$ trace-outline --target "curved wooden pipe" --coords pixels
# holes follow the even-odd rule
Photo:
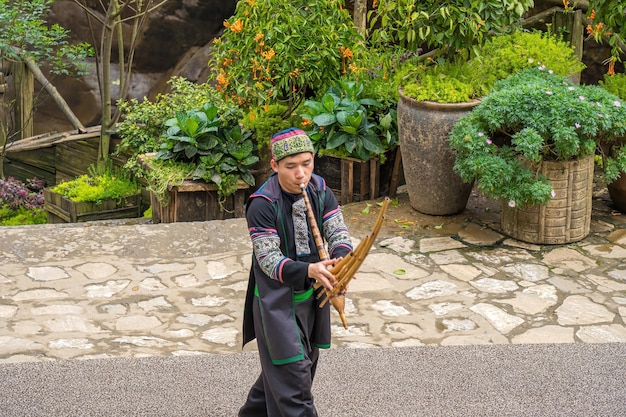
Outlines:
[[[312,232],[318,252],[319,256],[321,260],[330,260],[329,254],[326,250],[321,234],[319,230],[307,192],[305,184],[300,184],[301,190],[304,200]],[[345,303],[345,298],[343,294],[331,294],[328,289],[324,288],[324,292],[326,296],[338,313],[345,329],[349,327],[344,313]],[[318,288],[322,285],[316,282]]]
[[[391,200],[387,196],[384,200],[371,234],[366,236],[357,247],[331,269],[331,273],[336,277],[338,282],[331,292],[321,293],[318,298],[324,295],[334,296],[347,290],[347,286],[349,282],[354,276],[359,267],[361,266],[381,228],[386,210]],[[328,298],[321,300],[320,306],[323,306]],[[313,286],[319,287],[318,283]]]

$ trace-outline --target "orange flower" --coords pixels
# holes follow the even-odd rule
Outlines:
[[[568,9],[569,5],[569,1],[565,0],[563,0],[563,4],[565,9]]]
[[[224,22],[223,24],[225,28],[229,28],[230,27],[230,23],[228,21],[224,21]]]
[[[378,2],[377,0],[373,0],[372,6],[374,9],[377,8],[377,2]]]
[[[239,19],[233,23],[231,27],[231,30],[236,33],[240,33],[242,31],[243,27],[243,22]]]
[[[308,126],[312,124],[312,121],[306,118],[302,117],[302,121],[301,123],[303,127],[304,127]]]
[[[592,25],[589,24],[588,26],[587,24],[586,31],[588,35],[593,35],[594,31]]]
[[[342,58],[350,60],[353,56],[353,52],[350,49],[343,46],[340,47],[340,52],[342,56]]]
[[[615,61],[616,60],[612,59],[609,61],[608,70],[607,74],[611,76],[615,75]]]
[[[222,69],[220,69],[220,73],[217,78],[218,84],[226,88],[229,84],[229,83],[226,77],[225,71]]]
[[[251,6],[255,6],[256,4],[255,5],[255,0],[247,0],[247,3]]]
[[[269,61],[270,60],[274,57],[275,53],[276,52],[272,49],[269,49],[271,50],[265,52],[261,52],[261,54],[265,59]]]
[[[589,20],[594,20],[596,16],[596,12],[593,8],[589,16]]]
[[[264,36],[262,32],[259,32],[254,38],[255,41],[258,42],[263,39]]]

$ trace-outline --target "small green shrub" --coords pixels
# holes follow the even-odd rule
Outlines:
[[[89,173],[80,176],[72,180],[62,182],[51,189],[51,191],[61,195],[75,202],[93,202],[98,203],[106,199],[113,199],[131,196],[139,193],[141,189],[140,185],[125,172],[120,168],[107,167],[99,169],[93,165],[89,167]]]
[[[622,73],[612,75],[604,74],[603,79],[598,82],[600,86],[609,92],[619,97],[624,100],[626,100],[626,74]]]
[[[201,108],[176,113],[176,116],[164,122],[167,129],[163,135],[163,141],[159,150],[156,154],[155,159],[175,164],[181,162],[195,167],[190,176],[193,179],[202,179],[216,185],[218,189],[218,198],[222,201],[237,190],[239,179],[251,186],[255,185],[255,180],[249,169],[253,165],[260,159],[254,154],[255,148],[251,138],[252,132],[244,129],[237,123],[230,125],[226,122],[229,118],[219,114],[219,110],[213,103],[207,103]]]
[[[419,101],[432,101],[444,103],[466,102],[483,97],[490,92],[495,82],[528,68],[543,66],[549,68],[556,74],[562,76],[571,76],[586,67],[578,58],[571,46],[556,36],[537,31],[529,32],[519,30],[511,33],[490,37],[478,54],[468,61],[461,57],[451,60],[437,59],[426,62],[420,57],[413,57],[405,61],[396,73],[397,83],[403,86],[404,94]]]

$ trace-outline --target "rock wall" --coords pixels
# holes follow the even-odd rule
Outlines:
[[[209,69],[207,64],[211,47],[211,41],[220,34],[224,20],[233,14],[237,0],[170,0],[151,14],[137,41],[131,85],[130,96],[135,98],[154,97],[157,93],[167,91],[168,86],[167,81],[174,75],[180,75],[193,81],[202,82],[207,80]],[[80,78],[50,75],[50,79],[82,123],[86,126],[99,124],[101,112],[100,97],[95,70],[95,63],[91,63],[91,73]],[[99,41],[94,41],[84,11],[72,0],[55,0],[47,20],[51,23],[57,23],[70,31],[72,41],[86,41],[97,46]],[[38,102],[35,120],[35,134],[74,129],[46,94],[42,93],[38,97]],[[85,3],[97,14],[102,15],[99,0],[89,0]],[[119,74],[119,67],[115,62],[112,66],[114,78]],[[96,25],[94,32],[98,38],[102,28]],[[130,34],[130,27],[125,27],[125,32]],[[117,51],[113,51],[113,56],[117,58]],[[127,41],[131,36],[124,36]],[[112,95],[117,96],[117,90]]]

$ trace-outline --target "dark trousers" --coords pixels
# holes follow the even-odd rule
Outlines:
[[[319,349],[310,345],[308,334],[312,327],[313,314],[298,315],[301,334],[305,355],[304,359],[291,363],[276,365],[272,363],[266,343],[259,312],[258,305],[255,301],[253,309],[254,324],[262,371],[260,375],[250,390],[246,402],[239,412],[239,417],[317,417],[317,412],[314,405],[311,389],[319,356]],[[312,297],[311,302],[315,304],[315,297]]]

